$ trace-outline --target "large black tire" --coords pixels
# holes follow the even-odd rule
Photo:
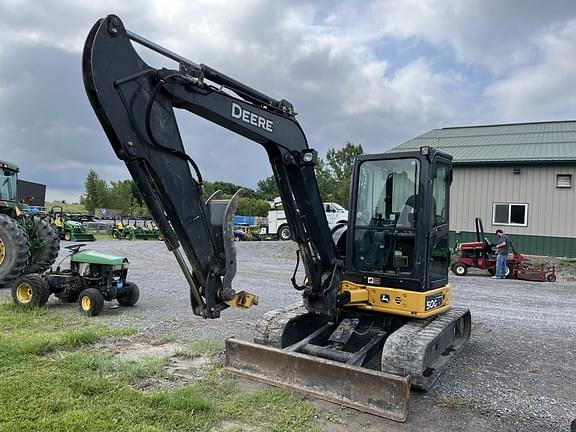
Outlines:
[[[286,225],[282,225],[278,231],[278,238],[281,240],[286,241],[291,239],[291,234],[288,226]]]
[[[15,220],[4,214],[0,214],[0,287],[4,286],[8,286],[25,271],[28,262],[30,246],[28,238],[25,231]]]
[[[82,291],[79,296],[78,302],[80,310],[82,313],[88,316],[97,316],[102,312],[104,303],[104,299],[102,293],[97,289],[93,288],[89,288]]]
[[[13,300],[17,305],[26,307],[43,306],[47,303],[50,293],[47,281],[42,275],[36,274],[29,274],[18,277],[15,281],[11,292]]]
[[[117,299],[118,303],[122,306],[133,306],[138,301],[139,297],[139,287],[134,283],[130,282],[126,282],[124,290],[117,294]]]
[[[32,244],[37,243],[38,245],[37,250],[33,251],[27,268],[26,269],[26,273],[40,273],[52,266],[58,257],[60,245],[59,235],[49,222],[36,217],[34,219],[36,225],[33,233],[27,233]]]

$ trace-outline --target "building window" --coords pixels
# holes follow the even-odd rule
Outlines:
[[[527,226],[527,222],[528,204],[506,203],[493,203],[493,225],[504,225],[523,226]]]
[[[556,187],[559,188],[571,188],[571,184],[572,176],[571,174],[557,174],[556,179]]]

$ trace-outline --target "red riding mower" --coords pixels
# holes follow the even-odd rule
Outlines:
[[[454,274],[460,276],[465,276],[470,267],[488,271],[491,275],[495,275],[496,263],[496,256],[495,245],[488,240],[484,235],[482,220],[478,216],[475,220],[476,230],[476,242],[468,242],[460,243],[457,247],[457,257],[451,268]],[[513,253],[507,257],[507,266],[505,270],[506,279],[512,277],[516,266],[525,261],[524,256],[516,252],[512,246]]]
[[[457,257],[451,268],[454,274],[460,276],[465,276],[470,267],[488,271],[491,275],[495,275],[496,263],[496,257],[495,244],[491,243],[484,235],[482,220],[478,216],[475,220],[476,230],[476,242],[470,242],[460,243],[457,247]],[[516,251],[511,243],[512,253],[508,255],[505,273],[506,278],[512,278],[535,281],[545,281],[554,282],[556,279],[556,273],[554,267],[546,269],[543,267],[537,267],[532,264],[521,254]]]

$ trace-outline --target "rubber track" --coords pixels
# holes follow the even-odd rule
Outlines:
[[[3,264],[4,268],[0,268],[0,286],[6,286],[24,272],[29,258],[29,250],[30,246],[28,238],[23,228],[13,219],[6,215],[0,214],[0,235],[3,235],[4,244],[6,249],[6,256]],[[11,251],[9,242],[13,242],[14,246]]]
[[[461,352],[470,335],[470,317],[468,309],[452,309],[447,312],[436,317],[424,320],[410,320],[388,337],[383,348],[381,365],[382,371],[403,376],[410,376],[412,387],[425,390],[431,387],[447,366],[450,360]],[[457,341],[451,340],[447,347],[440,347],[437,353],[433,353],[437,339],[447,331],[452,331],[460,320],[462,335]]]
[[[272,310],[264,314],[263,318],[258,321],[256,325],[256,334],[254,338],[254,342],[263,345],[279,348],[283,348],[281,345],[281,339],[284,332],[285,328],[290,321],[309,312],[305,308],[301,303],[296,303],[279,309]]]

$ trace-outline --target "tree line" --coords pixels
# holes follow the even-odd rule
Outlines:
[[[119,209],[124,215],[141,216],[150,216],[135,183],[131,180],[110,181],[110,185],[104,180],[99,177],[95,170],[90,170],[85,181],[85,192],[80,201],[89,212],[93,213],[96,208]],[[336,202],[345,207],[348,205],[350,183],[353,161],[356,156],[363,154],[362,146],[348,142],[344,147],[338,150],[334,149],[327,150],[326,161],[320,158],[317,162],[315,169],[319,190],[324,202]],[[222,190],[224,198],[229,198],[241,187],[244,191],[244,195],[240,200],[236,214],[240,215],[261,216],[266,216],[269,208],[268,202],[279,196],[279,191],[274,176],[270,176],[257,182],[256,190],[225,182],[217,181],[213,182],[203,181],[203,193],[206,198],[210,196],[217,190]]]

